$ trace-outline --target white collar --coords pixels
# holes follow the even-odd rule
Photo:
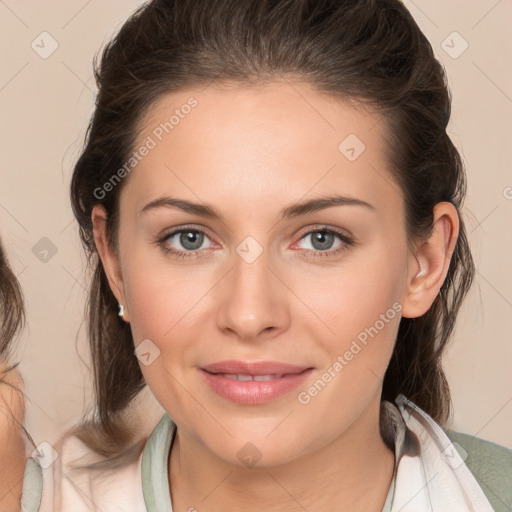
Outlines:
[[[397,434],[397,443],[401,445],[401,457],[397,469],[394,496],[391,512],[412,512],[435,511],[458,512],[493,512],[493,509],[479,485],[450,440],[439,425],[425,412],[402,395],[398,395],[395,401],[405,426],[399,427]]]

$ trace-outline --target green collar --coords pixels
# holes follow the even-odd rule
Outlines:
[[[149,437],[144,448],[142,458],[142,484],[144,500],[147,508],[147,512],[172,512],[168,473],[168,463],[170,451],[176,430],[176,425],[165,413]]]

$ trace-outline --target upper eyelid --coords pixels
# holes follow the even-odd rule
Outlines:
[[[351,233],[347,230],[343,228],[336,228],[325,225],[319,224],[319,225],[307,228],[302,233],[300,237],[301,239],[305,235],[312,233],[310,232],[323,231],[333,232],[343,237],[352,239],[353,237]]]

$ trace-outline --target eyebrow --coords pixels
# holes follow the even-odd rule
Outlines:
[[[371,210],[375,211],[374,206],[362,200],[355,198],[337,195],[333,195],[314,199],[299,203],[293,204],[281,210],[278,217],[278,220],[289,219],[317,212],[331,207],[342,206],[361,206]],[[224,222],[224,216],[213,206],[205,203],[201,204],[182,199],[175,198],[170,196],[165,196],[156,199],[148,203],[140,210],[139,215],[146,213],[151,210],[164,207],[177,208],[188,213]]]

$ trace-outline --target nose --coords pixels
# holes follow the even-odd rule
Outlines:
[[[288,328],[290,321],[290,291],[286,285],[286,278],[283,274],[283,269],[278,263],[272,264],[269,253],[264,250],[255,256],[254,246],[244,253],[242,243],[234,257],[233,269],[225,276],[219,288],[217,322],[219,329],[246,342],[253,342],[274,337]]]

